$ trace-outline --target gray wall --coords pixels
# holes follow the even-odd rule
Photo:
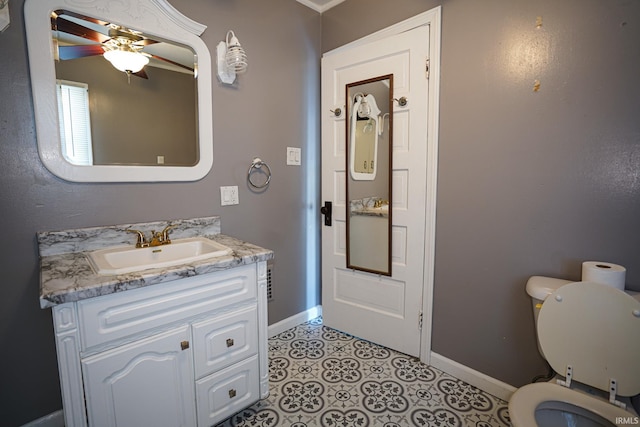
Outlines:
[[[193,75],[150,66],[144,68],[149,79],[132,76],[129,81],[126,75],[115,68],[100,55],[56,62],[56,78],[88,84],[93,152],[93,165],[123,164],[156,165],[158,155],[164,156],[165,166],[176,166],[195,165],[198,160],[196,101],[197,82]]]
[[[323,14],[322,45],[323,52],[442,4],[442,61],[433,338],[433,351],[518,387],[547,370],[536,349],[533,319],[524,284],[532,274],[579,280],[583,260],[604,260],[627,266],[627,287],[640,291],[640,119],[640,87],[637,83],[640,63],[640,1],[569,0],[513,1],[501,0],[449,0],[445,2],[417,0],[349,0]],[[543,17],[543,27],[535,29],[537,16]],[[540,80],[540,91],[533,92],[534,80]]]
[[[269,306],[269,322],[273,323],[319,304],[316,256],[306,243],[318,244],[318,226],[308,227],[308,220],[317,216],[319,133],[318,117],[319,95],[320,15],[292,0],[271,0],[267,2],[244,0],[171,0],[172,4],[186,15],[209,26],[202,37],[212,53],[230,28],[234,30],[249,57],[249,69],[234,88],[213,83],[214,163],[212,172],[200,181],[191,183],[77,184],[62,181],[46,170],[38,158],[23,19],[23,0],[11,0],[11,25],[0,37],[0,213],[3,244],[0,250],[0,268],[3,273],[0,286],[0,402],[2,425],[17,426],[60,409],[61,403],[50,310],[40,310],[38,302],[38,257],[35,235],[36,231],[215,215],[220,215],[224,233],[273,249],[276,255],[273,272],[274,301]],[[260,194],[250,191],[246,183],[246,172],[254,156],[259,156],[271,166],[273,177],[269,188]],[[221,207],[219,186],[238,185],[240,202],[238,206]],[[302,147],[303,167],[286,166],[286,146]]]

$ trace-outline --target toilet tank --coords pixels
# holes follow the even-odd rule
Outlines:
[[[528,295],[532,297],[532,306],[534,315],[534,319],[537,327],[537,320],[540,309],[545,299],[552,293],[565,284],[572,283],[572,281],[540,276],[533,276],[527,281],[526,290]]]
[[[536,330],[536,337],[539,353],[544,357],[537,335],[537,321],[540,310],[545,299],[552,293],[565,284],[572,283],[572,281],[540,276],[533,276],[527,281],[526,290],[528,294],[532,299],[532,306],[534,318],[534,323]]]

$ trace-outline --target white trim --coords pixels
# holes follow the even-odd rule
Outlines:
[[[431,356],[431,366],[432,366],[450,375],[490,394],[503,400],[508,401],[517,388],[459,363],[445,357],[432,351]]]
[[[203,34],[207,27],[206,25],[197,22],[184,15],[176,9],[166,0],[152,0],[152,3],[156,5],[164,14],[167,18],[185,30],[199,36]]]
[[[327,10],[341,3],[346,0],[332,0],[322,5],[318,4],[316,1],[310,0],[296,0],[300,3],[320,13],[322,13]]]
[[[322,314],[322,309],[320,305],[307,309],[307,310],[280,321],[274,324],[268,326],[268,337],[271,338],[278,334],[308,321],[316,318]]]
[[[22,427],[65,427],[63,411],[62,409],[30,422],[23,425]]]
[[[426,364],[430,364],[432,331],[433,296],[435,275],[436,206],[437,200],[438,157],[439,137],[439,119],[441,34],[441,6],[417,16],[426,22],[422,25],[429,25],[429,67],[427,129],[427,157],[425,242],[423,273],[423,308],[421,342],[421,361]],[[415,17],[403,22],[408,26],[413,27],[419,23]]]

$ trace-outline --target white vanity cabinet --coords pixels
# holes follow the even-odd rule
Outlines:
[[[262,261],[216,272],[55,306],[53,312],[66,426],[165,426],[169,427],[212,426],[268,395],[266,288],[266,262]]]

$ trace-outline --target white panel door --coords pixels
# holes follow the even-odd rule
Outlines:
[[[89,425],[93,427],[106,426],[117,426],[121,427],[142,426],[190,427],[195,425],[195,400],[189,326],[185,325],[175,329],[83,359],[82,364],[86,387],[85,391]]]
[[[423,26],[378,41],[325,55],[322,61],[322,201],[331,201],[333,205],[333,221],[331,226],[324,225],[322,231],[322,302],[324,323],[331,327],[410,355],[420,356],[420,329],[424,282],[426,195],[427,191],[427,124],[428,78],[426,66],[429,50],[429,26]],[[387,74],[394,74],[393,98],[407,97],[408,102],[404,107],[394,102],[393,120],[392,223],[392,277],[346,269],[346,223],[347,201],[345,197],[347,172],[345,154],[345,85]],[[344,112],[337,117],[330,111],[339,108]]]

